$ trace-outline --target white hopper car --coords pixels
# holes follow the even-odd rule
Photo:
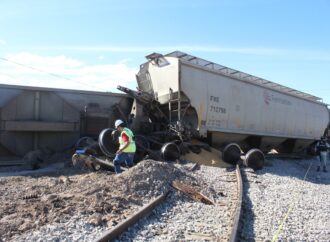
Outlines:
[[[181,121],[188,125],[198,132],[199,136],[205,138],[215,147],[223,147],[229,143],[237,143],[245,152],[253,148],[257,148],[265,152],[275,149],[279,152],[286,153],[302,153],[315,141],[325,134],[329,127],[329,111],[326,104],[320,98],[275,83],[270,81],[247,74],[182,52],[177,51],[164,56],[156,53],[147,56],[148,62],[141,65],[137,78],[139,90],[150,94],[160,103],[171,122]]]

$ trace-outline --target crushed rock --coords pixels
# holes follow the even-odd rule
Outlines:
[[[169,189],[172,181],[178,179],[189,184],[196,184],[194,178],[189,176],[189,172],[184,169],[176,168],[174,164],[161,162],[150,160],[145,160],[119,175],[115,175],[107,171],[97,172],[91,172],[80,174],[72,168],[66,168],[53,174],[28,176],[16,176],[0,177],[0,205],[0,233],[4,241],[19,240],[20,236],[31,233],[48,224],[57,223],[66,223],[72,216],[79,215],[86,216],[86,224],[92,224],[96,226],[105,226],[110,228],[129,216],[140,207],[147,203],[152,199]],[[29,193],[34,195],[29,197]]]

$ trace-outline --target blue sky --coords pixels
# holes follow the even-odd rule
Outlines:
[[[295,0],[286,1],[264,0],[200,1],[192,0],[142,1],[62,0],[34,1],[2,0],[0,11],[0,59],[0,79],[0,83],[44,86],[93,90],[114,91],[118,84],[135,87],[135,74],[147,55],[153,52],[167,53],[178,50],[260,77],[321,97],[326,103],[330,103],[330,0],[301,1]],[[51,72],[64,78],[59,78],[3,60],[5,59],[47,72]]]

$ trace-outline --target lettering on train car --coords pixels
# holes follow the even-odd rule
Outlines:
[[[213,96],[211,94],[210,98],[210,102],[211,101],[219,103],[219,97]]]
[[[212,96],[211,94],[210,99],[210,103],[211,103],[209,107],[210,107],[209,111],[215,113],[225,114],[226,112],[226,108],[219,106],[220,100],[221,99],[217,96]]]
[[[226,108],[223,107],[210,105],[210,112],[221,113],[225,114],[226,112]]]
[[[271,94],[267,91],[264,91],[263,95],[264,99],[264,102],[268,105],[273,102],[274,103],[276,103],[284,105],[291,106],[292,104],[292,102],[288,100],[274,95],[275,94]]]
[[[215,119],[211,119],[209,120],[208,120],[207,124],[208,126],[221,127],[224,123],[226,121],[222,120]]]

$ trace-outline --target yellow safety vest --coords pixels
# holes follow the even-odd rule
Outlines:
[[[134,135],[132,131],[130,129],[126,128],[124,128],[120,135],[119,140],[120,148],[124,143],[124,142],[122,138],[122,135],[125,134],[128,136],[129,140],[129,144],[123,151],[123,152],[128,153],[135,153],[136,149],[136,145],[134,140],[133,139]]]

